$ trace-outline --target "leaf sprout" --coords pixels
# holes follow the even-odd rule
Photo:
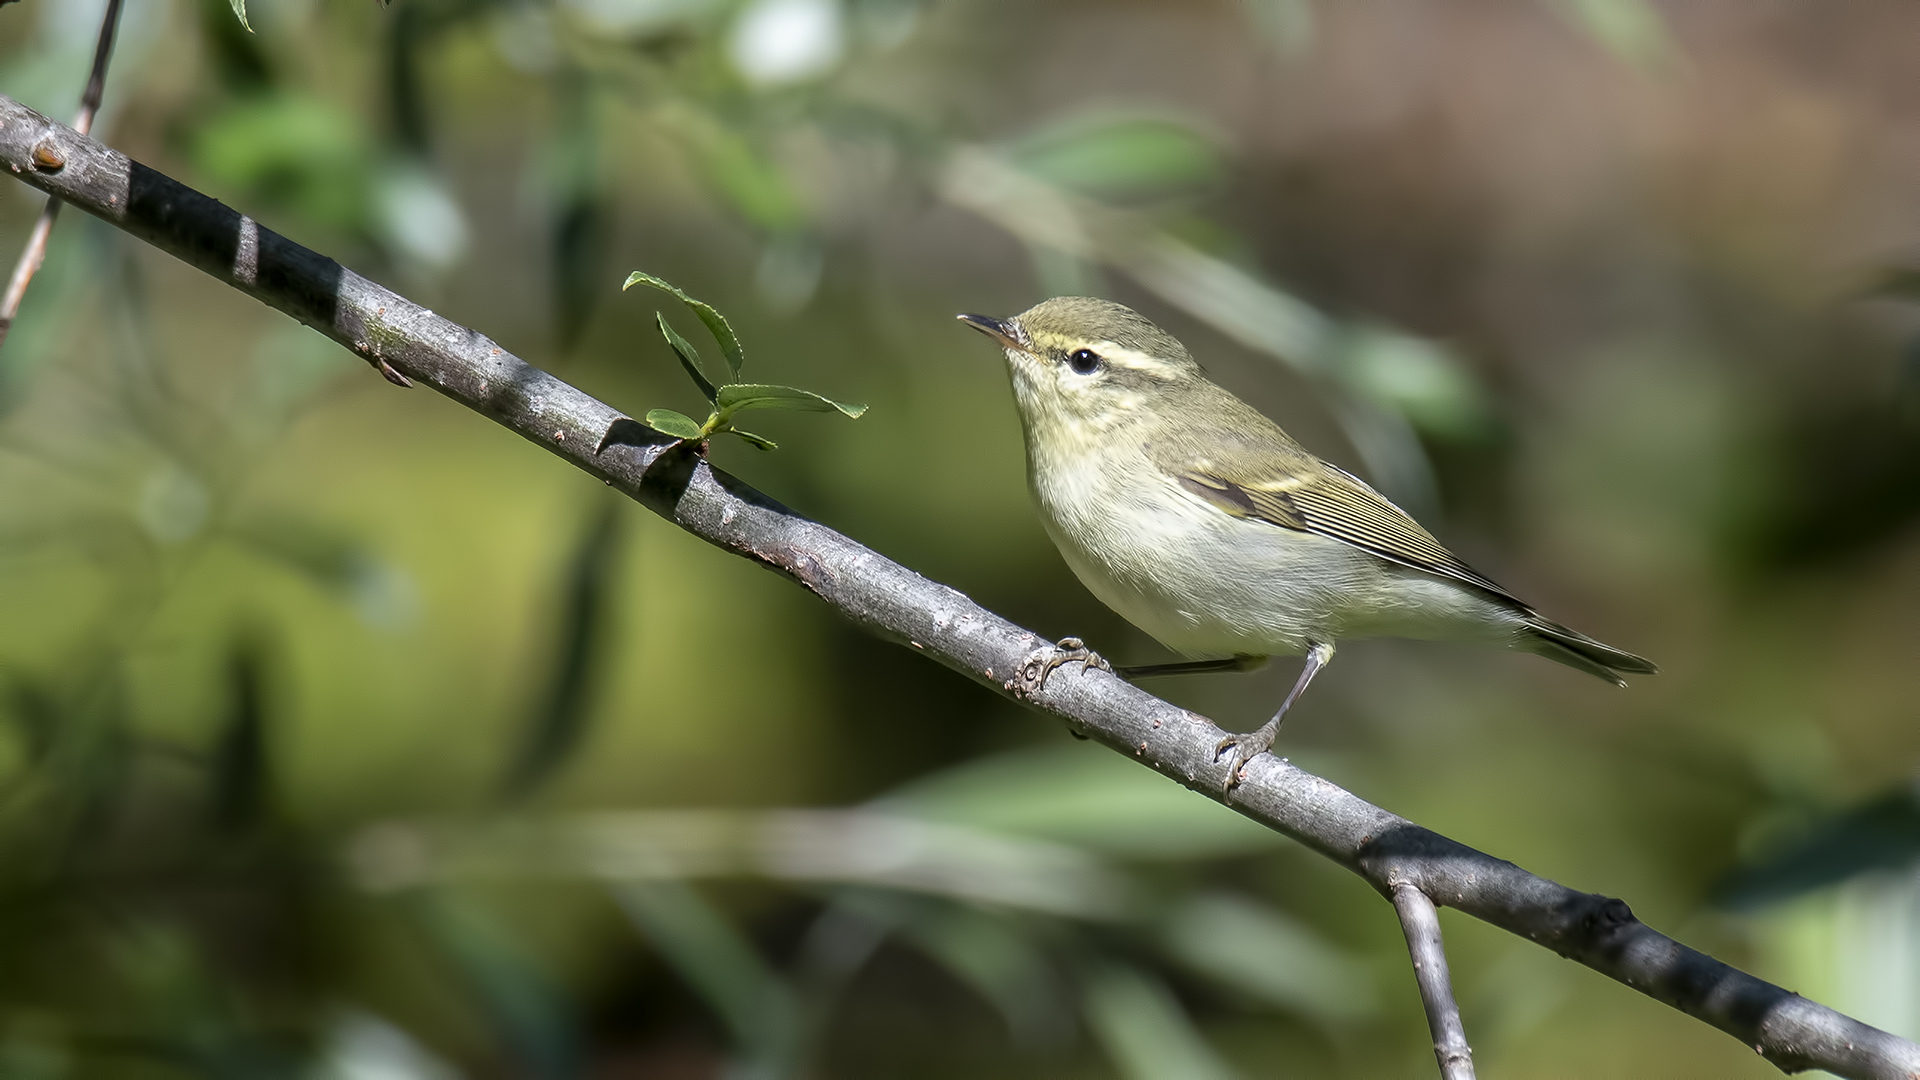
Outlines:
[[[866,410],[866,405],[842,403],[813,392],[790,386],[738,382],[745,357],[737,337],[724,317],[712,306],[694,298],[659,277],[636,271],[627,278],[622,291],[642,283],[669,293],[685,303],[713,335],[723,355],[727,382],[716,384],[707,374],[697,349],[671,326],[660,311],[655,315],[664,339],[713,408],[704,423],[672,409],[652,409],[644,416],[647,426],[689,442],[703,442],[717,434],[734,434],[760,450],[777,449],[773,440],[731,426],[735,414],[752,409],[779,409],[820,412],[838,412],[850,418],[859,418]]]

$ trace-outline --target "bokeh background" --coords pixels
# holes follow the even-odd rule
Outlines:
[[[1624,692],[1530,657],[1398,641],[1349,645],[1287,723],[1284,753],[1389,809],[1572,886],[1624,897],[1654,927],[1875,1024],[1920,1036],[1920,716],[1920,317],[1911,303],[1920,253],[1920,10],[1907,3],[1291,0],[252,0],[246,32],[225,0],[129,3],[97,135],[635,413],[699,401],[652,324],[657,309],[714,354],[683,308],[617,284],[642,268],[721,306],[743,338],[752,375],[871,405],[864,419],[767,413],[775,454],[725,441],[714,459],[794,507],[1048,635],[1078,634],[1121,663],[1166,657],[1077,586],[1036,524],[1001,361],[954,312],[1013,313],[1050,294],[1096,292],[1136,306],[1184,339],[1213,373],[1325,456],[1372,479],[1472,562],[1558,618],[1663,665]],[[1390,907],[1341,870],[904,650],[866,638],[791,585],[699,542],[428,390],[399,391],[318,335],[70,210],[0,360],[0,1072],[9,1077],[1368,1077],[1432,1075],[1425,1024]],[[1477,1059],[1490,1077],[1769,1076],[1772,1068],[1725,1036],[1530,944],[1447,912],[1450,957]],[[0,9],[0,90],[58,118],[73,114],[102,2],[28,0]],[[1295,675],[1290,663],[1154,687],[1232,728],[1256,727]],[[41,197],[0,183],[0,256],[18,251]]]

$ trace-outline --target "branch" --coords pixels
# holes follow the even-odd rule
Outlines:
[[[1053,648],[1045,640],[821,524],[801,518],[767,497],[607,405],[506,352],[483,335],[431,312],[143,165],[0,96],[0,163],[25,182],[60,197],[329,336],[371,363],[425,384],[521,435],[704,539],[790,578],[866,629],[917,650],[1253,818],[1350,869],[1389,898],[1400,885],[1538,943],[1730,1034],[1787,1072],[1819,1067],[1850,1078],[1920,1078],[1920,1046],[1858,1022],[1686,947],[1643,925],[1620,900],[1568,889],[1407,821],[1269,754],[1247,765],[1245,781],[1227,793],[1213,748],[1225,733],[1203,717],[1171,705],[1109,673],[1069,664],[1038,685],[1036,673]]]
[[[43,263],[52,229],[62,203],[58,197],[51,196],[32,229],[4,295],[0,297],[0,347],[4,343],[31,280]],[[103,96],[105,78],[122,6],[122,0],[109,0],[102,21],[91,70],[73,126],[74,131],[84,135],[89,132]]]
[[[1475,1073],[1458,1006],[1453,992],[1436,909],[1431,899],[1417,887],[1401,883],[1392,889],[1391,898],[1401,922],[1434,1042],[1434,1049],[1443,1080],[1474,1080]]]

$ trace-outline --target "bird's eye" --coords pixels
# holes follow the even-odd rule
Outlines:
[[[1100,369],[1103,359],[1096,353],[1089,349],[1082,348],[1075,351],[1068,356],[1068,364],[1075,373],[1083,375],[1091,375]]]

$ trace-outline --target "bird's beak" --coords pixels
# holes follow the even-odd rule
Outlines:
[[[1011,320],[1002,320],[983,315],[963,313],[955,317],[983,333],[995,339],[1005,347],[1013,349],[1025,348],[1018,338],[1016,329]]]

